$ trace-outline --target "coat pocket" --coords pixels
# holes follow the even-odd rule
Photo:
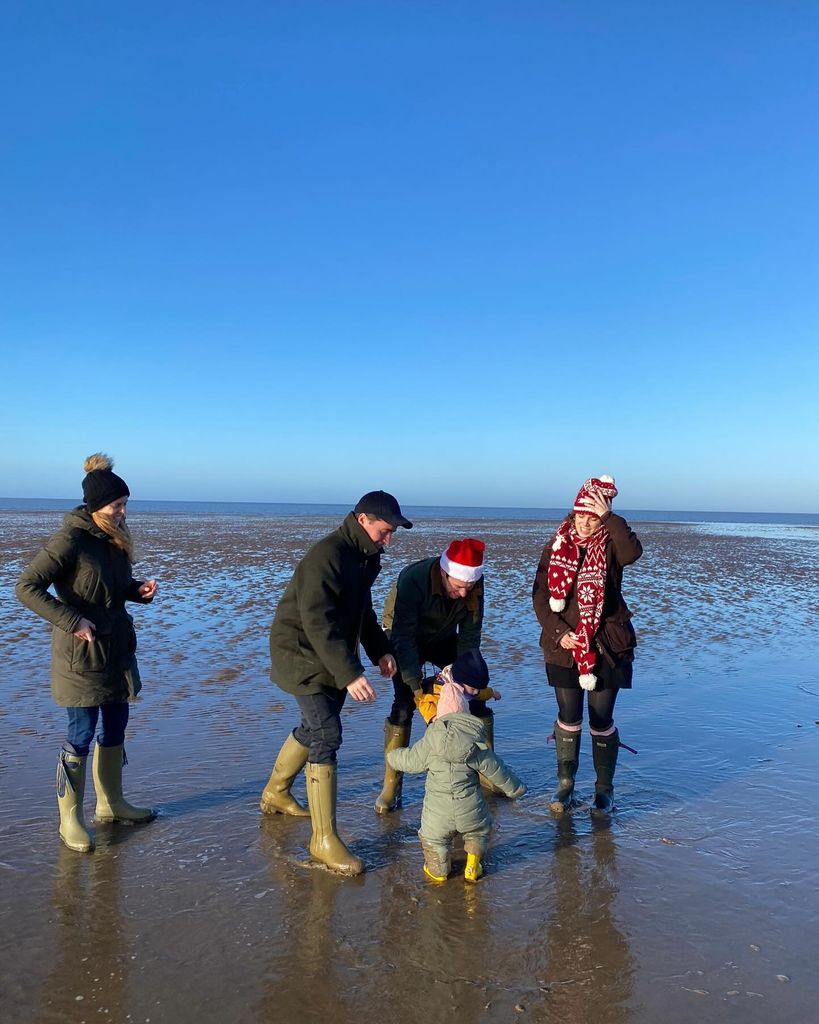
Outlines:
[[[636,645],[636,635],[628,615],[618,615],[605,622],[602,638],[607,648],[614,653],[622,653],[633,649]]]
[[[111,634],[102,634],[96,633],[93,642],[89,642],[72,635],[72,644],[70,668],[74,673],[95,673],[107,671],[111,658]]]

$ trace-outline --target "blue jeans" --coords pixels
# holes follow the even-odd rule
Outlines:
[[[102,724],[97,741],[98,745],[105,747],[121,746],[124,742],[125,731],[129,718],[129,704],[124,702],[86,707],[67,707],[68,729],[64,749],[77,756],[84,757],[88,755],[101,712]]]

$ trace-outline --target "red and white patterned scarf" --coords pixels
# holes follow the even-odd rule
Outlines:
[[[580,620],[574,632],[581,641],[582,648],[571,650],[580,675],[580,684],[583,689],[592,690],[597,682],[593,671],[597,657],[592,644],[600,622],[605,595],[606,573],[606,555],[609,536],[604,524],[590,538],[580,539],[572,523],[567,520],[560,527],[552,547],[548,571],[548,581],[551,609],[558,613],[565,608],[567,598],[576,580],[576,588]],[[585,546],[586,554],[578,574],[581,552]]]

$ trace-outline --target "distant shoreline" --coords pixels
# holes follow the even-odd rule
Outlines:
[[[131,499],[130,508],[135,512],[150,514],[253,516],[272,518],[314,517],[341,518],[350,510],[347,505],[324,503],[187,501]],[[618,513],[633,522],[682,523],[763,524],[819,527],[819,513],[805,513],[618,509]],[[561,519],[567,510],[563,508],[544,508],[477,506],[420,506],[406,505],[404,510],[411,519],[475,519],[527,521],[552,521]],[[0,512],[65,512],[79,503],[79,498],[0,498]]]

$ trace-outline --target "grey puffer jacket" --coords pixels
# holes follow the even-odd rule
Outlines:
[[[485,731],[480,719],[464,713],[453,713],[435,719],[421,740],[409,748],[399,748],[387,753],[388,764],[396,770],[412,773],[427,771],[427,775],[420,834],[425,838],[444,839],[457,832],[463,835],[488,833],[491,827],[491,817],[482,794],[478,772],[501,790],[507,797],[516,798],[527,792],[524,784],[485,743]]]
[[[128,701],[130,695],[124,673],[133,661],[136,644],[133,622],[125,607],[126,600],[147,604],[138,593],[141,581],[133,579],[129,558],[95,524],[83,505],[65,514],[63,528],[51,537],[21,575],[15,591],[19,600],[53,625],[51,674],[52,696],[57,704],[64,707],[91,706]],[[95,638],[92,644],[73,635],[83,617],[95,625]],[[57,597],[48,593],[53,584]]]

